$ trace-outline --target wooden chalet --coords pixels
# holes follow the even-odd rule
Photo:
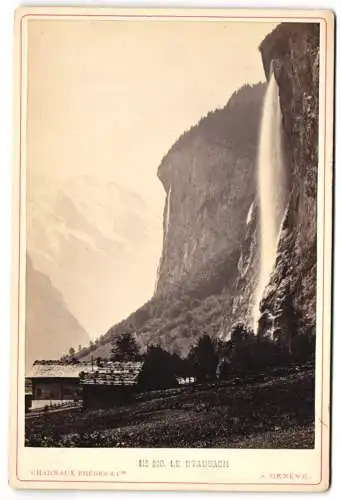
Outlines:
[[[31,382],[32,404],[32,408],[38,408],[47,405],[56,404],[68,401],[78,401],[81,397],[80,379],[79,376],[80,372],[86,370],[91,370],[91,364],[87,363],[66,363],[59,361],[36,361],[33,365],[26,378],[25,385]]]
[[[83,402],[85,407],[108,407],[125,401],[129,401],[134,395],[137,389],[139,375],[142,369],[143,362],[127,361],[125,362],[108,362],[102,367],[96,367],[94,371],[85,370],[80,373],[80,383]]]

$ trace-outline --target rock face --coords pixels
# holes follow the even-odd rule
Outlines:
[[[275,267],[261,304],[260,332],[266,335],[272,329],[290,349],[300,335],[315,337],[316,303],[316,259],[317,255],[316,236],[318,141],[319,37],[319,25],[314,23],[306,24],[290,23],[281,25],[265,38],[260,48],[266,75],[269,76],[271,62],[279,88],[280,102],[283,118],[286,160],[292,179],[290,196],[285,218],[279,240],[277,257]]]
[[[241,243],[244,237],[247,215],[256,193],[256,164],[259,122],[264,89],[264,85],[257,85],[252,88],[247,86],[243,88],[233,96],[225,108],[210,114],[195,127],[181,137],[164,158],[158,170],[158,175],[163,184],[167,194],[167,198],[164,215],[164,240],[156,293],[162,293],[172,290],[175,286],[196,275],[203,273],[208,283],[210,271],[215,269],[214,259],[223,254],[226,256],[235,254],[233,260],[239,257]],[[201,295],[216,293],[219,289],[203,291]]]
[[[67,309],[62,296],[53,285],[48,277],[34,268],[31,261],[30,256],[27,256],[26,279],[26,337],[25,358],[26,372],[33,362],[38,359],[59,359],[61,355],[67,353],[71,346],[84,345],[89,342],[89,336]]]
[[[222,331],[225,339],[229,339],[231,328],[235,323],[243,323],[252,329],[253,324],[254,300],[255,291],[257,284],[259,260],[259,233],[258,202],[257,196],[250,208],[237,266],[238,270],[238,274],[235,280],[231,291],[232,299],[230,308],[227,309],[222,324]]]

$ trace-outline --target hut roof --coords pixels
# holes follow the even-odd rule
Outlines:
[[[87,370],[91,370],[91,364],[87,363],[77,363],[73,364],[69,363],[53,362],[35,362],[31,368],[26,378],[32,379],[41,378],[78,378],[81,371]]]
[[[114,362],[108,363],[103,367],[99,367],[93,371],[82,370],[81,379],[81,384],[86,385],[102,385],[125,386],[131,386],[137,383],[138,376],[141,371],[144,362],[132,362]]]

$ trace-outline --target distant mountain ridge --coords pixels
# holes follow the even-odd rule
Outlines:
[[[27,371],[35,360],[46,359],[57,359],[67,352],[71,346],[87,345],[90,337],[68,310],[61,294],[53,285],[48,277],[34,268],[30,257],[27,253],[26,266],[26,325],[25,348],[25,371]]]
[[[107,329],[112,322],[126,316],[131,310],[131,303],[138,305],[153,294],[155,283],[152,277],[156,275],[156,268],[160,250],[161,226],[162,222],[154,208],[137,193],[114,182],[107,182],[88,175],[71,178],[62,183],[54,182],[52,177],[46,178],[33,173],[28,184],[28,250],[35,268],[51,278],[54,285],[62,294],[69,310],[86,329],[92,337]],[[136,278],[140,284],[138,288],[129,289],[126,283]]]

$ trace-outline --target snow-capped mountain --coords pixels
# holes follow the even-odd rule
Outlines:
[[[55,287],[61,292],[70,311],[89,333],[92,338],[101,334],[113,323],[123,318],[151,296],[154,290],[156,271],[161,248],[162,228],[162,221],[157,209],[137,193],[114,182],[107,183],[89,175],[74,177],[61,183],[40,175],[34,174],[28,178],[28,189],[27,246],[35,268],[48,276]]]

